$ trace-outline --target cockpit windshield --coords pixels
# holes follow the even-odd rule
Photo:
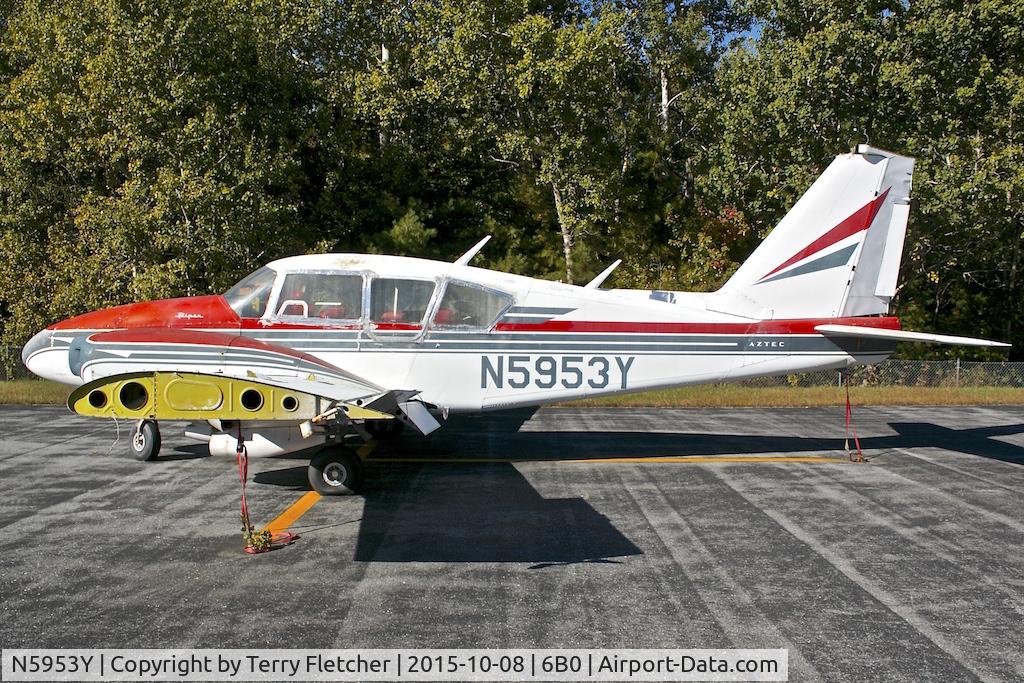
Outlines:
[[[242,318],[258,318],[262,317],[266,309],[277,273],[269,267],[263,267],[244,278],[225,293],[224,297],[231,308]]]

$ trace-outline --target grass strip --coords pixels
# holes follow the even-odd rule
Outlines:
[[[19,379],[18,380],[0,381],[0,405],[24,405],[65,404],[72,387],[47,380]]]

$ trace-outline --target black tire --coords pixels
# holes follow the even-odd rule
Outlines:
[[[378,440],[388,440],[396,438],[404,431],[405,425],[403,421],[397,418],[387,420],[367,420],[364,424],[366,431],[374,438]]]
[[[132,433],[129,444],[131,454],[137,461],[151,461],[157,459],[161,446],[161,437],[157,423],[152,420],[141,420]]]
[[[350,450],[342,446],[329,446],[320,451],[311,459],[308,469],[308,477],[310,484],[315,491],[322,495],[351,495],[357,493],[362,483],[363,475],[363,466],[361,460]]]

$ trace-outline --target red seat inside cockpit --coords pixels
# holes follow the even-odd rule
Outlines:
[[[400,323],[405,321],[405,311],[387,311],[382,314],[380,318],[380,322],[385,323]]]
[[[346,316],[346,308],[340,305],[338,306],[332,306],[324,308],[320,311],[319,316],[320,318],[333,319],[344,319]]]

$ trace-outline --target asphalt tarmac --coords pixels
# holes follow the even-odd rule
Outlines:
[[[290,547],[252,558],[241,551],[238,474],[233,459],[208,457],[173,424],[164,425],[162,458],[141,464],[127,455],[128,426],[74,417],[63,408],[5,407],[0,409],[0,647],[602,647],[789,648],[791,681],[1024,680],[1024,407],[862,408],[855,415],[868,463],[845,460],[842,409],[553,409],[461,418],[428,439],[406,437],[372,451],[363,496],[318,500],[293,526],[303,537]],[[266,524],[308,493],[304,459],[252,460],[249,500],[256,521]]]

